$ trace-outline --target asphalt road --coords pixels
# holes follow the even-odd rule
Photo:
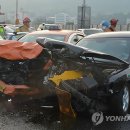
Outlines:
[[[104,121],[100,124],[96,126],[92,125],[91,121],[90,121],[91,119],[81,117],[75,120],[67,117],[62,117],[61,120],[55,118],[54,120],[53,117],[54,116],[47,115],[49,116],[45,116],[42,112],[38,114],[31,112],[33,113],[29,114],[25,111],[25,112],[3,113],[0,116],[0,130],[127,130],[125,129],[129,130],[130,128],[130,121],[126,121],[122,122],[120,121],[116,122],[110,121],[112,122],[106,122]]]

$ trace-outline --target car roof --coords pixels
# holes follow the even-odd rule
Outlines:
[[[44,30],[40,31],[35,31],[28,34],[30,35],[31,34],[35,34],[33,35],[38,34],[51,34],[64,35],[69,35],[73,33],[78,33],[83,34],[79,31],[69,30]]]
[[[86,38],[115,38],[118,37],[116,38],[121,37],[119,38],[123,37],[127,37],[130,38],[130,31],[120,31],[116,32],[105,32],[93,34],[85,37]]]

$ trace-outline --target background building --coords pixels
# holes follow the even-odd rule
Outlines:
[[[55,22],[55,17],[47,17],[46,20],[46,22],[50,24],[54,24]]]
[[[60,24],[65,25],[68,21],[69,23],[70,17],[68,14],[64,13],[58,13],[60,14],[56,14],[55,17],[55,22],[56,24]]]

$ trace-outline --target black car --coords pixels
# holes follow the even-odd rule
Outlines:
[[[52,80],[56,85],[56,89],[58,86],[58,94],[60,90],[65,92],[65,91],[70,93],[71,95],[71,103],[72,107],[77,113],[84,112],[87,110],[90,112],[111,110],[113,112],[117,114],[124,115],[128,112],[129,104],[129,91],[130,71],[129,64],[125,61],[115,57],[108,54],[103,53],[94,51],[84,48],[69,44],[66,44],[62,42],[54,41],[41,40],[42,38],[36,41],[41,45],[42,46],[43,46],[52,52],[55,63],[53,67],[54,68],[56,68],[51,71],[51,74],[54,74],[54,79],[49,79]],[[59,106],[63,108],[63,104],[70,101],[68,100],[67,93],[66,92],[66,97],[62,97],[61,94],[58,95],[59,101],[62,102]],[[62,109],[60,110],[64,112]]]
[[[130,32],[128,31],[122,31],[118,32],[107,32],[98,34],[94,34],[90,36],[88,36],[84,38],[76,44],[78,45],[76,46],[84,47],[90,50],[94,50],[95,51],[104,53],[109,54],[122,60],[128,63],[129,65],[130,63]],[[122,72],[127,75],[128,84],[130,81],[130,68],[128,68],[127,71]],[[125,103],[128,100],[124,100]],[[129,88],[130,90],[130,87]]]

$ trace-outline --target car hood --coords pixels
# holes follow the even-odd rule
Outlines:
[[[72,58],[78,58],[83,56],[87,57],[91,57],[101,59],[108,60],[113,63],[113,64],[118,66],[121,67],[127,67],[130,65],[127,62],[115,57],[108,54],[107,54],[100,52],[95,51],[82,47],[70,44],[67,44],[64,42],[59,41],[47,38],[46,38],[40,37],[42,38],[39,38],[36,40],[38,44],[39,43],[42,46],[50,50],[57,49],[62,49],[62,53],[65,53],[66,56]]]

